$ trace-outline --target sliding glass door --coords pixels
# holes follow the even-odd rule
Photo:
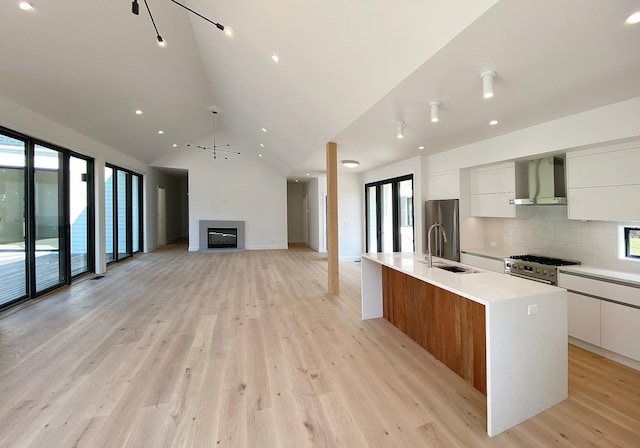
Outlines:
[[[413,175],[376,182],[365,185],[366,228],[366,252],[414,252],[413,201]]]
[[[0,134],[0,278],[2,278],[2,285],[0,289],[0,306],[13,301],[27,296],[27,264],[26,215],[26,141]]]
[[[105,208],[106,230],[106,259],[108,263],[122,260],[131,256],[135,253],[141,251],[141,242],[142,216],[140,208],[142,201],[142,177],[135,173],[115,166],[107,165],[105,169]]]
[[[93,216],[91,205],[91,182],[92,162],[67,150],[42,143],[8,130],[0,129],[0,307],[24,299],[36,297],[54,288],[70,283],[72,277],[92,270]]]

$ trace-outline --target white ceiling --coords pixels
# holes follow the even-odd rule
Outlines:
[[[250,158],[263,151],[264,161],[290,177],[324,169],[324,143],[337,141],[340,159],[360,159],[362,171],[416,155],[437,152],[610,103],[640,96],[640,26],[623,26],[625,16],[640,8],[639,0],[541,0],[535,1],[497,0],[359,0],[257,1],[241,0],[184,0],[192,9],[235,29],[231,40],[207,22],[167,0],[147,0],[167,48],[159,49],[155,44],[155,33],[142,0],[139,17],[131,14],[131,0],[98,0],[34,1],[37,11],[30,14],[17,8],[18,0],[5,0],[0,6],[0,95],[147,164],[212,134],[213,122],[207,108],[214,105],[219,109],[218,138]],[[479,73],[487,68],[497,71],[494,99],[482,100]],[[430,124],[428,102],[441,101],[440,123]],[[395,120],[406,121],[406,139],[395,139]],[[486,125],[492,117],[501,121],[496,127]],[[280,64],[270,60],[273,53],[279,54]],[[138,107],[145,112],[141,117],[133,114]]]

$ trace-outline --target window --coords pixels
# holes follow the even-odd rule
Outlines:
[[[640,228],[624,227],[624,235],[625,253],[625,257],[629,258],[640,259]]]
[[[413,175],[385,180],[365,185],[366,229],[366,252],[414,252],[413,201]]]

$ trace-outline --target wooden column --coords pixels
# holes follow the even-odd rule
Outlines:
[[[339,257],[338,234],[338,212],[337,157],[337,144],[333,142],[329,142],[326,146],[327,190],[327,231],[328,239],[327,243],[328,261],[328,289],[330,295],[339,295]]]

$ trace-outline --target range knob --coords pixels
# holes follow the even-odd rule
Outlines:
[[[536,269],[536,273],[539,274],[540,273],[540,269]]]
[[[552,271],[550,273],[551,278],[552,277],[556,274]]]
[[[543,270],[543,275],[548,275],[548,272],[545,270]]]

